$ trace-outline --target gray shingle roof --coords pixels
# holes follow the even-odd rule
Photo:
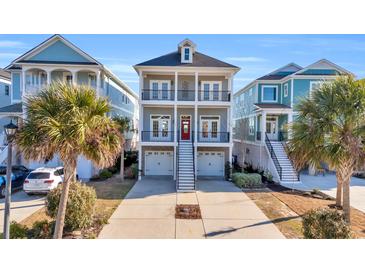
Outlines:
[[[138,64],[135,66],[171,66],[194,67],[221,67],[234,68],[238,68],[238,67],[206,55],[198,52],[195,52],[193,56],[193,63],[181,63],[181,57],[180,52],[176,51],[150,60]]]
[[[290,106],[284,104],[274,103],[256,103],[255,105],[260,108],[290,108]]]
[[[5,79],[10,80],[11,77],[9,72],[6,71],[2,69],[0,69],[0,77]]]
[[[22,103],[18,103],[10,105],[0,108],[0,113],[22,113]]]
[[[266,75],[264,76],[263,76],[257,79],[258,80],[279,80],[287,76],[288,75]]]

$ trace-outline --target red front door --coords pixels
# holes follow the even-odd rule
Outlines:
[[[181,120],[181,140],[190,140],[190,117],[182,117]]]

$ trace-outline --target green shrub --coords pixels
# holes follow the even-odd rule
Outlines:
[[[50,239],[52,238],[55,226],[55,222],[54,221],[50,222],[46,220],[42,220],[44,221],[39,221],[35,222],[29,232],[29,238],[36,239]]]
[[[302,218],[303,230],[304,237],[308,239],[346,239],[351,238],[351,231],[349,225],[345,222],[343,214],[339,211],[325,208],[327,209],[318,209],[312,210],[306,213]]]
[[[99,175],[100,179],[103,179],[104,180],[112,177],[113,174],[108,169],[104,169],[100,171]]]
[[[135,163],[131,165],[131,169],[133,178],[137,178],[138,176],[138,164]]]
[[[228,160],[225,164],[225,178],[228,182],[229,178],[230,180],[232,176],[232,167],[230,162]]]
[[[14,221],[12,221],[10,225],[10,238],[13,239],[26,239],[28,234],[28,228],[25,226],[18,223]]]
[[[95,189],[79,182],[71,182],[69,193],[65,218],[65,230],[72,231],[77,229],[81,229],[89,227],[92,223],[94,211],[96,200],[96,194]],[[46,201],[47,214],[52,218],[56,218],[62,189],[62,187],[59,187],[50,191],[47,196]]]
[[[242,188],[242,187],[247,188],[261,187],[262,186],[261,175],[256,173],[249,173],[251,174],[243,173],[235,173],[232,175],[232,179],[235,184],[239,187]]]
[[[107,170],[111,172],[113,174],[117,173],[118,172],[118,168],[115,166],[111,166],[113,167],[109,167]]]

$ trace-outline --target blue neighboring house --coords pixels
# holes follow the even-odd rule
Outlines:
[[[284,149],[285,141],[290,137],[287,131],[286,125],[294,120],[296,115],[295,107],[301,98],[310,96],[311,92],[317,88],[326,81],[330,81],[341,75],[354,75],[340,66],[333,63],[325,59],[322,59],[304,68],[294,63],[291,63],[276,70],[253,81],[234,94],[234,145],[233,152],[239,164],[249,163],[256,167],[269,171],[277,182],[298,182],[300,179],[297,172],[294,168]]]
[[[4,70],[0,69],[0,108],[11,104],[11,97],[10,93],[11,81],[11,74],[8,72]],[[6,143],[6,140],[4,140],[4,125],[10,122],[10,119],[0,119],[0,145],[1,147],[5,141]]]
[[[0,108],[0,118],[11,117],[17,120],[23,118],[23,100],[24,96],[34,94],[44,87],[48,85],[53,81],[63,81],[75,84],[89,85],[94,88],[99,96],[105,96],[109,98],[112,107],[111,116],[118,115],[129,117],[135,127],[138,123],[138,96],[122,81],[109,70],[101,63],[89,55],[60,35],[53,35],[48,39],[19,57],[4,69],[11,74],[11,80],[10,99],[7,105]],[[88,180],[99,171],[93,166],[91,162],[79,156],[77,171],[80,179]],[[58,166],[62,164],[58,156],[46,163],[32,162],[25,162],[20,157],[17,161],[32,169],[41,166]],[[130,133],[126,136],[127,142],[127,149],[135,149],[137,144],[137,133]],[[5,157],[0,152],[0,163],[4,161]]]

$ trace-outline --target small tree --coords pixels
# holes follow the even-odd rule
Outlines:
[[[121,149],[123,139],[119,131],[119,126],[106,115],[111,110],[106,98],[97,97],[95,90],[87,86],[76,86],[60,82],[52,84],[33,96],[27,97],[25,101],[26,118],[17,136],[16,142],[25,159],[30,160],[43,161],[47,159],[52,159],[57,153],[64,164],[65,176],[62,186],[62,192],[58,209],[54,238],[62,238],[70,182],[75,181],[77,160],[79,154],[90,160],[97,166],[102,168],[111,166],[115,161]]]
[[[322,86],[317,90],[313,91],[310,97],[302,100],[297,106],[298,116],[294,123],[291,125],[292,135],[288,145],[290,157],[292,157],[297,167],[300,168],[307,164],[311,164],[318,166],[320,162],[327,162],[331,168],[335,168],[337,180],[337,189],[336,202],[337,206],[343,206],[346,221],[350,223],[350,191],[349,187],[351,177],[355,169],[359,166],[363,166],[365,155],[364,141],[365,139],[365,84],[355,81],[350,75],[337,78],[334,82],[324,82]]]
[[[125,141],[125,134],[130,131],[131,131],[130,120],[128,117],[118,116],[114,117],[113,116],[113,120],[119,125],[119,129],[121,134],[124,138],[123,138]],[[121,153],[120,172],[121,181],[122,180],[123,182],[124,178],[124,157],[125,147],[125,143],[124,141],[122,146]]]

